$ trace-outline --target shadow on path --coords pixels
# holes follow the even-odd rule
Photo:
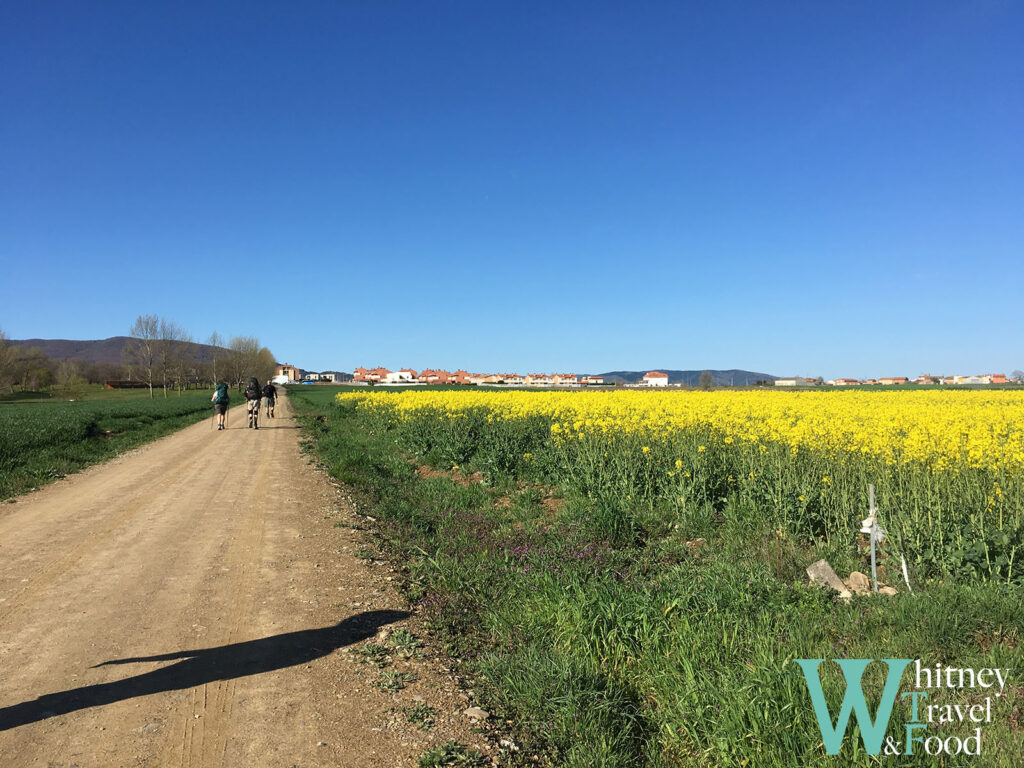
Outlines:
[[[161,655],[111,660],[95,666],[183,659],[176,663],[159,669],[113,682],[97,684],[45,695],[35,699],[0,709],[0,731],[80,710],[152,694],[195,687],[216,681],[238,678],[302,664],[327,655],[337,649],[373,637],[380,627],[406,618],[410,614],[401,611],[381,610],[358,614],[329,627],[294,632],[206,649],[179,651]]]

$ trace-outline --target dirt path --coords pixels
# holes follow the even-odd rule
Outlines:
[[[230,429],[219,433],[202,423],[0,507],[0,766],[414,766],[423,748],[452,738],[486,748],[461,712],[469,705],[437,662],[395,660],[397,669],[411,669],[420,679],[395,695],[373,688],[378,669],[358,662],[354,650],[382,629],[417,628],[390,587],[386,565],[367,565],[354,557],[359,533],[333,523],[352,518],[337,490],[310,466],[298,447],[299,432],[285,400],[259,431],[247,429],[240,408],[230,413]],[[428,733],[407,722],[400,709],[420,700],[438,710],[437,726]]]

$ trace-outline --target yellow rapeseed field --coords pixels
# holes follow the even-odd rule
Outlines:
[[[573,436],[614,433],[640,435],[653,441],[666,441],[683,429],[710,428],[739,442],[783,444],[793,451],[804,447],[834,456],[844,453],[859,453],[882,458],[891,464],[901,461],[917,462],[937,471],[956,470],[965,466],[1017,472],[1024,468],[1024,391],[866,391],[786,392],[769,391],[659,392],[627,391],[612,392],[428,391],[410,390],[398,392],[363,392],[337,395],[339,401],[354,399],[364,408],[388,411],[401,420],[428,411],[458,417],[471,410],[484,409],[491,419],[511,420],[538,415],[551,419],[554,435]]]
[[[594,503],[595,514],[607,514],[613,525],[635,530],[643,520],[661,520],[667,525],[734,514],[749,514],[752,523],[788,532],[805,541],[852,542],[867,510],[868,488],[874,484],[885,523],[927,568],[951,574],[979,574],[987,578],[1015,578],[1017,552],[1024,547],[1024,392],[1012,390],[832,391],[614,391],[409,390],[339,393],[338,402],[354,404],[358,414],[395,433],[403,448],[438,464],[472,466],[489,474],[556,484]]]

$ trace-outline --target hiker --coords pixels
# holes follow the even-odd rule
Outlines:
[[[266,416],[269,418],[274,418],[274,412],[276,396],[276,389],[269,379],[266,385],[263,389],[263,398],[266,404]]]
[[[217,416],[218,431],[225,429],[225,423],[226,413],[230,400],[228,390],[228,386],[225,382],[221,381],[216,384],[215,394],[210,398],[214,405],[214,410]]]
[[[261,388],[258,381],[255,377],[250,377],[249,381],[244,393],[247,403],[247,408],[249,420],[248,427],[258,429],[258,421],[260,413]]]

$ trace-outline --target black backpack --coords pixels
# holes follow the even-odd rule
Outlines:
[[[269,384],[263,388],[263,394],[264,398],[269,399],[275,399],[276,391],[273,385]]]
[[[261,394],[261,389],[258,382],[255,378],[250,378],[250,379],[245,391],[246,398],[250,400],[259,399]]]

